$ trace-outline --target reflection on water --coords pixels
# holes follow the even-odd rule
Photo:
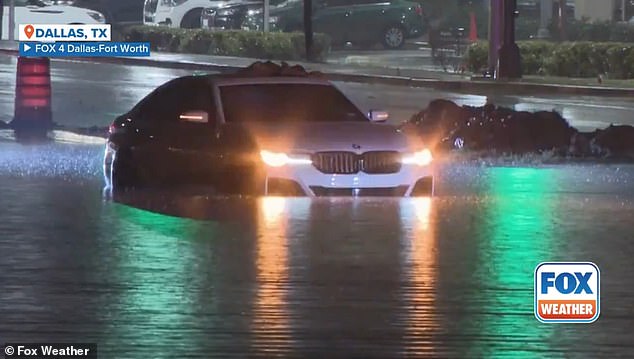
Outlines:
[[[533,270],[540,262],[548,260],[556,235],[557,209],[558,193],[553,193],[552,189],[558,187],[557,171],[547,168],[509,168],[502,167],[488,169],[490,188],[489,192],[494,200],[486,209],[486,215],[490,218],[489,225],[479,227],[477,237],[481,264],[474,274],[483,284],[483,288],[474,299],[483,305],[477,329],[482,336],[505,336],[505,343],[498,345],[475,346],[470,354],[495,358],[508,355],[510,350],[515,358],[534,357],[536,352],[548,350],[547,344],[551,330],[539,324],[535,319],[532,312],[533,286]]]
[[[256,269],[256,276],[255,280],[257,287],[252,320],[253,346],[257,354],[280,355],[288,354],[291,347],[288,306],[288,294],[289,280],[287,224],[289,220],[287,213],[286,198],[269,197],[260,199],[260,214],[258,222],[255,265]]]
[[[140,196],[123,205],[100,199],[98,177],[77,181],[74,177],[0,176],[0,252],[12,254],[0,256],[0,338],[10,341],[98,342],[104,358],[221,357],[281,356],[298,357],[447,357],[484,358],[562,357],[565,350],[582,357],[632,357],[631,328],[634,318],[631,309],[633,240],[632,235],[634,167],[621,166],[566,166],[546,168],[496,168],[468,166],[444,172],[441,193],[434,198],[300,199],[267,198],[258,200],[208,197],[183,193],[173,196]],[[602,317],[591,326],[544,326],[533,318],[533,271],[537,263],[548,260],[593,260],[602,268]],[[21,165],[6,161],[4,166],[19,170]],[[152,213],[134,206],[165,214]]]
[[[439,314],[436,308],[436,299],[438,272],[437,258],[438,250],[435,229],[436,222],[432,198],[417,198],[409,200],[402,200],[400,209],[404,234],[402,241],[402,248],[404,255],[404,264],[405,268],[404,279],[409,283],[405,288],[409,289],[403,293],[404,299],[406,330],[404,337],[405,346],[404,350],[408,355],[419,356],[429,352],[439,354],[440,350],[436,339],[440,330]]]
[[[113,281],[118,284],[120,295],[111,302],[113,312],[105,343],[115,345],[123,338],[135,344],[133,348],[142,352],[156,345],[159,338],[172,344],[155,357],[169,358],[181,356],[185,352],[190,351],[197,352],[196,338],[188,335],[182,330],[193,324],[191,314],[196,301],[193,290],[197,285],[196,280],[199,276],[195,271],[192,260],[195,256],[192,246],[187,241],[196,225],[192,220],[175,218],[118,205],[114,209],[117,220],[111,227],[114,236],[123,240],[118,243],[117,260],[112,272]]]

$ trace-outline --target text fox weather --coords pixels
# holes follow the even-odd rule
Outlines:
[[[596,264],[589,262],[545,262],[537,266],[535,270],[534,296],[535,314],[536,318],[542,322],[559,323],[592,323],[598,319],[600,312],[600,271]]]
[[[29,57],[145,57],[150,55],[150,43],[144,42],[127,43],[123,42],[111,42],[111,28],[109,24],[89,25],[67,25],[45,24],[19,24],[19,38],[21,42],[19,48],[20,56]]]

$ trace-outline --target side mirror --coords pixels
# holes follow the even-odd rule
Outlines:
[[[385,111],[372,110],[368,113],[368,117],[371,122],[375,122],[379,123],[388,121],[389,116],[388,112]]]
[[[193,111],[188,111],[184,112],[179,115],[179,119],[181,122],[200,123],[208,123],[209,121],[209,115],[207,111],[191,110]]]

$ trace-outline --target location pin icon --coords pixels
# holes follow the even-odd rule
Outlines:
[[[34,32],[34,27],[31,25],[27,25],[24,30],[27,37],[29,39],[31,38]]]

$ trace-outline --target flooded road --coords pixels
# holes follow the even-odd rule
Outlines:
[[[412,199],[217,199],[185,195],[159,202],[153,212],[103,199],[100,163],[103,148],[97,145],[57,144],[29,147],[1,141],[0,154],[0,342],[97,342],[102,358],[247,357],[342,357],[585,358],[634,356],[631,329],[634,323],[632,254],[634,250],[634,165],[581,165],[494,167],[471,164],[442,164],[436,197]],[[533,315],[533,270],[538,263],[551,260],[594,261],[601,269],[602,314],[592,325],[549,325],[539,323]],[[146,209],[149,202],[138,202]]]
[[[186,194],[122,198],[123,204],[104,197],[101,167],[103,148],[98,141],[58,132],[53,144],[29,147],[13,143],[8,134],[0,130],[0,342],[98,342],[100,358],[261,357],[361,357],[560,358],[633,357],[634,295],[634,165],[594,164],[544,165],[530,159],[510,167],[478,163],[441,163],[436,197],[411,199],[222,199]],[[83,63],[53,62],[54,121],[68,127],[105,126],[157,86],[188,71]],[[478,96],[390,86],[338,83],[363,110],[382,108],[393,113],[392,122],[401,122],[439,96],[462,104],[483,105],[487,100],[524,110],[558,110],[583,131],[615,123],[634,124],[634,109],[629,99],[552,97]],[[533,314],[533,270],[541,261],[594,261],[601,270],[602,316],[592,325],[549,325],[538,323]],[[12,120],[15,59],[0,56],[0,120]]]

